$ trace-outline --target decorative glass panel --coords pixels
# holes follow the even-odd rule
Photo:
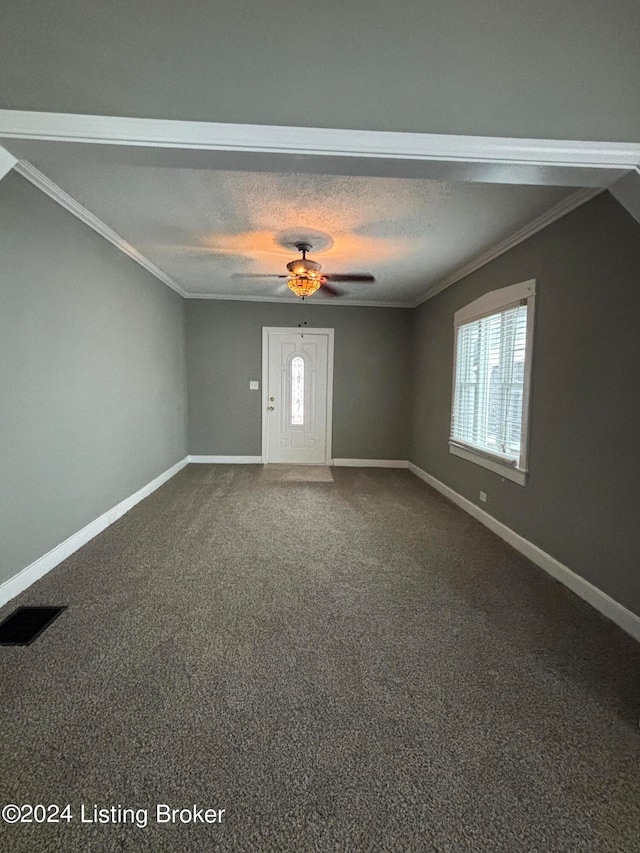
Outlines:
[[[298,356],[291,361],[291,425],[302,425],[304,422],[304,360]]]

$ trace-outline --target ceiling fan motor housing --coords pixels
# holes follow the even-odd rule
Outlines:
[[[299,276],[306,276],[312,278],[317,277],[321,267],[319,263],[307,258],[306,253],[311,250],[311,244],[300,242],[295,247],[302,253],[302,258],[292,261],[287,264],[287,268],[292,275]]]
[[[287,264],[287,268],[292,275],[308,275],[317,276],[321,268],[321,264],[309,259],[297,259]]]

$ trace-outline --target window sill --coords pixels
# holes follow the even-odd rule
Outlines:
[[[512,466],[497,459],[489,457],[465,447],[450,443],[449,446],[450,453],[461,458],[479,465],[493,472],[522,486],[526,486],[527,472]]]

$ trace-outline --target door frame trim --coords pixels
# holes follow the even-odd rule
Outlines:
[[[303,333],[325,335],[328,339],[327,362],[327,400],[325,433],[326,437],[325,458],[324,464],[328,466],[332,464],[333,383],[334,365],[334,328],[288,327],[262,327],[262,391],[261,398],[262,402],[261,423],[262,445],[262,464],[268,464],[268,424],[266,414],[268,401],[269,337],[270,333],[279,334]]]

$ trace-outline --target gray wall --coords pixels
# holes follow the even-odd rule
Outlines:
[[[638,494],[640,400],[637,390],[640,367],[640,226],[605,193],[414,310],[181,299],[23,179],[13,173],[0,182],[0,364],[0,582],[8,578],[184,457],[187,451],[185,388],[188,393],[189,427],[188,452],[199,455],[260,455],[261,393],[248,391],[249,380],[261,378],[261,326],[296,326],[300,322],[335,329],[333,456],[408,459],[476,503],[480,489],[488,493],[487,511],[636,612],[640,613]],[[448,453],[454,311],[485,292],[533,277],[539,280],[532,394],[530,477],[525,488]]]
[[[422,305],[414,314],[414,409],[410,457],[417,465],[476,504],[481,489],[489,494],[485,510],[635,612],[640,614],[640,542],[638,473],[640,469],[640,394],[640,226],[607,194],[603,194]],[[451,397],[454,312],[485,292],[532,278],[538,281],[531,410],[530,478],[525,488],[447,452]]]
[[[144,485],[186,455],[184,328],[181,298],[17,174],[11,173],[0,182],[0,580],[4,581]]]
[[[216,2],[161,0],[149,4],[118,0],[106,3],[95,0],[3,0],[0,34],[0,108],[211,121],[550,138],[640,141],[640,51],[638,47],[639,0],[491,0],[428,0],[363,0],[294,3],[283,0],[220,0]]]
[[[333,420],[333,457],[407,459],[409,389],[409,332],[411,311],[404,309],[328,306],[309,303],[280,304],[218,300],[186,300],[188,371],[189,453],[196,455],[261,455],[261,391],[249,391],[249,380],[261,380],[262,326],[295,327],[305,319],[310,326],[335,328]]]

